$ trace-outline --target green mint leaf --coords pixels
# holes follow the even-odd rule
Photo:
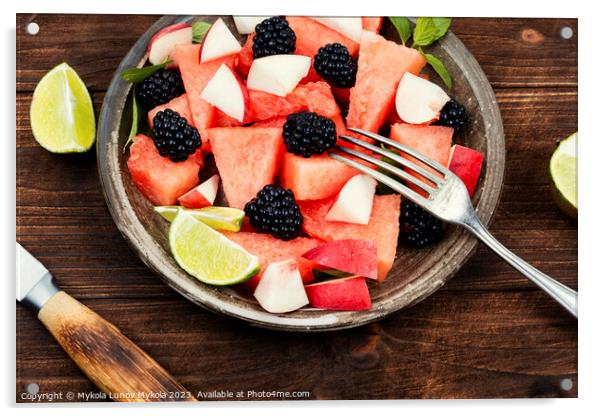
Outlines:
[[[447,32],[448,31],[451,24],[451,18],[439,17],[434,17],[430,19],[432,19],[433,23],[437,28],[437,38],[435,39],[438,39],[444,36]]]
[[[411,38],[412,32],[410,22],[407,17],[389,17],[389,19],[394,26],[395,26],[403,44],[405,46],[406,42]]]
[[[431,54],[423,54],[428,63],[435,71],[444,82],[448,89],[451,89],[452,85],[452,81],[451,77],[442,61],[433,55]]]
[[[124,153],[131,142],[138,132],[138,126],[140,117],[139,114],[139,109],[136,96],[135,84],[132,89],[132,122],[128,139],[124,145],[123,150]]]
[[[434,23],[432,18],[428,17],[421,17],[417,19],[417,20],[413,35],[414,40],[413,44],[419,46],[427,46],[431,44],[438,38],[439,29]]]
[[[206,22],[201,21],[197,21],[192,24],[193,43],[201,43],[205,35],[211,26],[211,24]]]
[[[130,68],[126,70],[121,73],[122,78],[127,81],[133,83],[137,83],[142,81],[156,72],[164,68],[171,63],[171,60],[167,60],[166,62],[160,64],[138,68]]]

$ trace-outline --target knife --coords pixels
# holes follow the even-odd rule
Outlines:
[[[112,400],[128,402],[155,401],[196,401],[194,397],[152,358],[125,336],[113,325],[56,286],[52,275],[44,266],[18,243],[16,243],[17,269],[17,300],[33,309],[39,319],[67,353],[85,374]]]

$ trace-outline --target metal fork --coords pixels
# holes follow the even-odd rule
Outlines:
[[[353,132],[363,135],[412,157],[433,169],[440,176],[410,160],[395,153],[353,137],[342,135],[341,139],[372,152],[386,157],[403,167],[404,170],[357,150],[337,145],[336,150],[371,163],[408,182],[425,192],[428,196],[422,194],[378,171],[333,151],[329,153],[330,157],[364,172],[414,202],[442,220],[463,226],[501,257],[559,303],[577,319],[578,314],[577,310],[578,296],[577,292],[538,270],[517,256],[495,239],[483,225],[477,216],[466,188],[462,180],[447,168],[418,152],[390,139],[361,129],[349,128]],[[411,170],[426,179],[430,184],[412,175],[407,170]]]

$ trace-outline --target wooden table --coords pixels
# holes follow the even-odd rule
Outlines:
[[[182,298],[148,270],[131,251],[113,223],[105,205],[98,179],[94,150],[82,155],[54,155],[43,150],[33,139],[29,125],[29,107],[33,89],[44,73],[63,60],[73,66],[86,82],[98,113],[115,68],[135,41],[158,16],[64,15],[17,15],[17,239],[54,273],[60,286],[119,327],[125,334],[149,353],[191,391],[307,391],[312,399],[476,398],[501,397],[577,397],[577,323],[556,304],[485,248],[480,249],[451,282],[420,304],[368,326],[336,333],[308,334],[279,333],[253,328],[239,321],[209,313]],[[503,118],[507,145],[507,167],[502,199],[491,227],[494,235],[524,259],[568,285],[577,288],[577,224],[558,210],[550,196],[547,162],[558,141],[577,129],[577,19],[468,19],[453,20],[452,29],[480,62],[495,90]],[[30,383],[38,383],[41,392],[98,392],[28,310],[17,304],[17,401]],[[24,27],[33,20],[41,27],[37,36],[28,35]],[[565,25],[573,29],[573,37],[567,40],[559,35]]]

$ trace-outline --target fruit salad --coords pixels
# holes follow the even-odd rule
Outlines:
[[[135,118],[126,157],[132,181],[163,218],[170,222],[169,245],[176,262],[189,274],[208,285],[236,285],[251,294],[265,311],[282,314],[304,307],[350,311],[371,309],[370,287],[385,281],[399,250],[420,248],[436,244],[444,237],[445,229],[439,219],[353,168],[329,157],[336,145],[351,146],[338,138],[343,134],[367,140],[347,129],[353,127],[387,135],[450,168],[463,180],[472,196],[476,188],[484,158],[480,152],[453,143],[471,123],[466,108],[422,71],[430,63],[448,86],[452,79],[420,47],[406,46],[408,35],[400,29],[400,42],[387,39],[379,33],[385,18],[322,18],[267,16],[234,16],[230,27],[220,17],[213,22],[179,23],[155,33],[148,46],[148,65],[126,71],[123,77],[133,82],[134,114],[146,114],[142,122]],[[205,164],[214,163],[218,173],[206,173]],[[222,190],[226,200],[217,204],[217,194]],[[397,28],[404,27],[398,18],[390,19]],[[438,37],[446,33],[449,21],[442,21],[445,27]]]

